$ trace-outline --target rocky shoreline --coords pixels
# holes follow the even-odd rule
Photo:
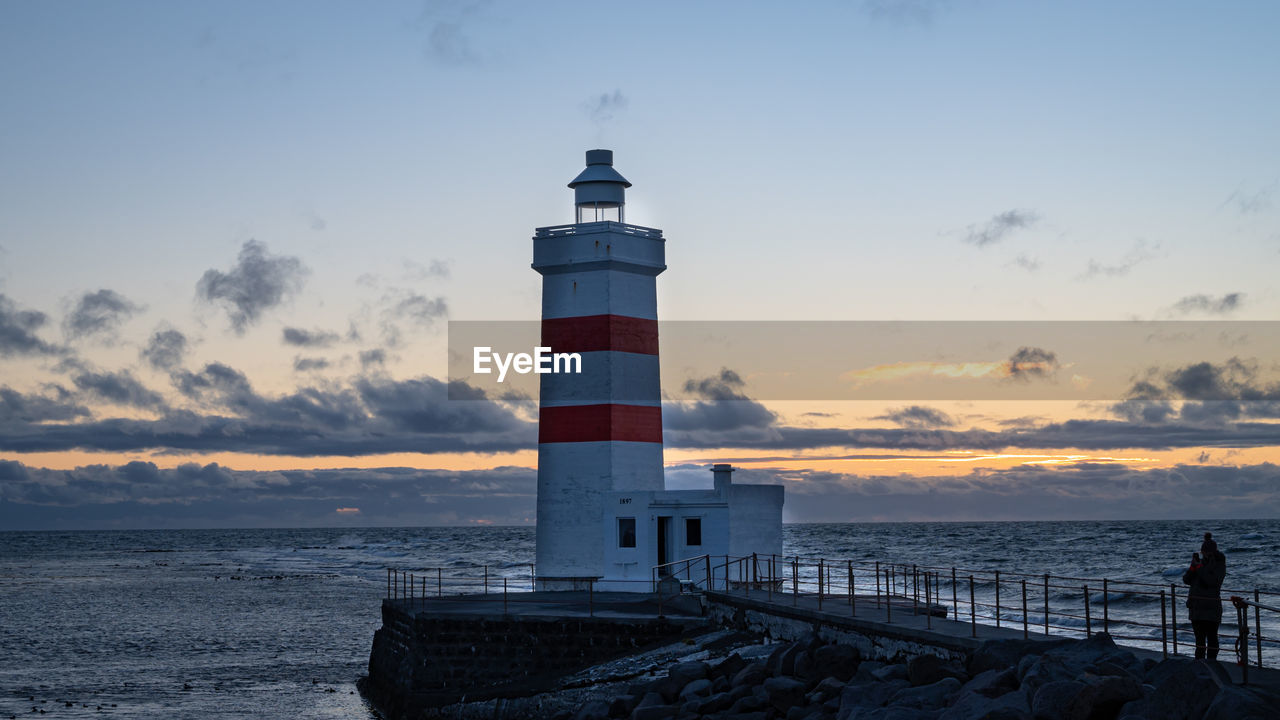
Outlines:
[[[1233,686],[1220,668],[1192,659],[1143,660],[1115,644],[1104,634],[1085,640],[1031,641],[995,640],[982,643],[963,664],[929,655],[883,660],[863,659],[855,647],[808,637],[797,642],[740,648],[716,658],[705,652],[677,661],[655,676],[620,682],[616,674],[579,687],[565,687],[534,700],[493,701],[434,710],[430,717],[551,717],[557,720],[692,720],[696,718],[735,720],[1272,720],[1280,717],[1280,697],[1258,688]]]

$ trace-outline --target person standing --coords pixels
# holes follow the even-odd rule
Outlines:
[[[1183,582],[1190,587],[1186,603],[1195,638],[1195,658],[1216,660],[1219,650],[1218,632],[1223,612],[1220,590],[1225,577],[1226,567],[1226,557],[1219,551],[1211,533],[1205,533],[1199,554],[1193,554],[1191,565],[1183,575]]]

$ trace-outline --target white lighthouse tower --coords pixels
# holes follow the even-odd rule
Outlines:
[[[622,590],[645,591],[654,566],[708,553],[781,553],[782,487],[733,485],[727,466],[718,466],[715,485],[707,491],[664,491],[656,277],[666,269],[663,231],[625,223],[625,189],[632,185],[613,168],[613,151],[596,149],[586,152],[586,167],[569,185],[575,192],[575,223],[535,230],[532,267],[543,276],[541,344],[558,353],[580,353],[581,374],[542,374],[540,390],[536,544],[536,570],[541,590],[572,589],[603,582]]]

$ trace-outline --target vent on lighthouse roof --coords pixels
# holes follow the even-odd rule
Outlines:
[[[587,167],[567,185],[575,191],[576,223],[608,221],[623,222],[623,207],[625,203],[625,189],[632,184],[613,168],[613,154],[611,150],[597,149],[586,151]]]

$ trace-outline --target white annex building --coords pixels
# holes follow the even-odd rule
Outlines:
[[[656,276],[666,269],[662,231],[624,223],[625,189],[632,185],[613,168],[611,150],[591,150],[586,153],[587,166],[569,185],[575,192],[575,224],[538,228],[533,239],[533,268],[543,276],[541,344],[556,352],[581,354],[581,374],[541,374],[536,544],[536,571],[541,590],[582,588],[591,582],[599,589],[648,591],[655,566],[704,555],[782,554],[782,486],[733,484],[731,466],[715,465],[706,490],[665,490],[664,477],[656,295]],[[690,569],[694,581],[704,578],[703,562]]]

